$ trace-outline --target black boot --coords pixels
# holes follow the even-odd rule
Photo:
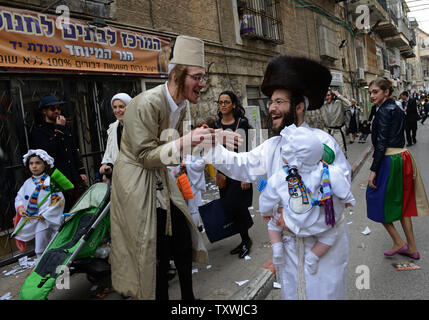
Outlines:
[[[241,242],[237,247],[230,251],[231,256],[232,255],[237,254],[241,251],[241,249],[244,244],[244,242]]]
[[[239,258],[241,259],[243,258],[250,253],[250,249],[252,245],[252,240],[250,239],[247,241],[242,243],[244,244],[241,247],[239,254]]]

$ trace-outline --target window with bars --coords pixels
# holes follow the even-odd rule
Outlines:
[[[238,0],[237,3],[240,26],[240,34],[242,38],[254,39],[258,39],[277,44],[283,44],[284,42],[280,9],[280,0]]]

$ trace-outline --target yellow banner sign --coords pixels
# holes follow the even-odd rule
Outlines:
[[[170,39],[141,33],[108,26],[102,28],[89,26],[85,21],[73,19],[62,19],[58,16],[4,7],[0,6],[0,67],[48,69],[55,69],[79,71],[150,74],[167,74],[170,52]]]

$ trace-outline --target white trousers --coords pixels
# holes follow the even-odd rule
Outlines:
[[[338,235],[336,241],[328,252],[320,258],[316,274],[310,274],[305,267],[305,280],[306,298],[310,300],[343,300],[347,299],[347,269],[349,253],[349,237],[348,226],[344,221],[336,226]],[[283,300],[297,300],[298,266],[297,242],[295,237],[284,236],[285,263],[280,265],[276,265],[277,272],[279,272]],[[304,256],[310,251],[316,240],[316,237],[306,237],[304,240]]]

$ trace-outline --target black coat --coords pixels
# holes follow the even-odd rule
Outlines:
[[[418,114],[416,100],[409,98],[407,103],[405,105],[405,101],[403,102],[403,106],[406,107],[406,125],[409,126],[415,126],[418,120]]]
[[[81,179],[80,174],[85,174],[86,171],[83,165],[79,151],[76,147],[71,133],[68,127],[51,123],[44,122],[44,123],[34,128],[30,135],[30,149],[44,149],[50,156],[54,158],[54,166],[69,179],[72,183],[76,185],[81,183]]]
[[[226,187],[219,190],[222,204],[226,210],[231,211],[237,211],[243,214],[249,214],[248,209],[252,204],[253,194],[253,190],[251,186],[249,190],[241,190],[241,182],[230,178],[226,176]],[[246,135],[241,137],[245,139],[246,147],[245,151],[249,151],[248,148],[248,131],[251,127],[246,119],[241,118],[238,125],[238,129],[243,129]],[[214,124],[214,129],[224,129],[224,130],[228,128],[235,131],[235,128],[237,128],[237,120],[231,125],[222,125],[220,118]],[[235,149],[235,152],[238,152],[238,149]]]
[[[372,136],[371,134],[372,143],[374,147],[373,162],[370,169],[371,171],[378,172],[379,169],[387,148],[403,148],[405,144],[405,138],[404,134],[405,126],[405,113],[398,107],[393,99],[388,99],[380,106],[372,123]]]

